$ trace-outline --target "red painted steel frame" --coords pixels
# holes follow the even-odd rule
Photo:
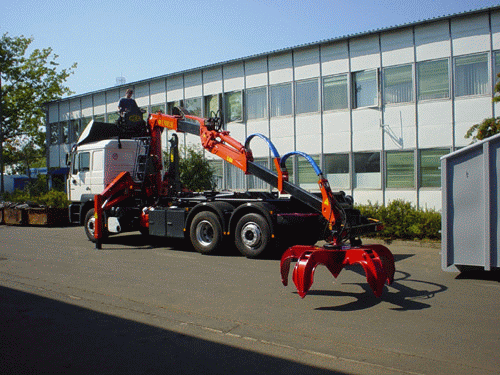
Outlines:
[[[282,282],[285,286],[288,284],[288,275],[291,261],[297,261],[293,270],[292,279],[297,289],[299,295],[304,298],[312,285],[314,272],[318,264],[324,264],[332,274],[336,278],[345,266],[356,264],[360,264],[364,269],[368,283],[377,297],[381,296],[385,282],[389,285],[393,283],[395,273],[394,258],[391,252],[385,246],[374,244],[345,249],[328,249],[319,247],[298,245],[290,248],[283,254],[280,265]]]

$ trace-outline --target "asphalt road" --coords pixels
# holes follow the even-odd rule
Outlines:
[[[286,288],[280,283],[279,260],[251,260],[238,256],[204,256],[189,250],[185,243],[161,241],[145,242],[138,233],[116,236],[99,251],[87,240],[82,227],[52,228],[0,226],[0,374],[57,374],[435,374],[498,374],[500,367],[500,281],[498,273],[488,272],[449,273],[441,271],[439,248],[399,244],[388,245],[396,259],[395,282],[384,290],[382,298],[375,298],[360,267],[342,271],[336,281],[323,265],[317,268],[312,288],[304,299],[300,298],[291,282]]]

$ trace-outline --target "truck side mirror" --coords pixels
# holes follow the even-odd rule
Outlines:
[[[71,155],[68,153],[66,153],[66,165],[69,166],[71,165]]]

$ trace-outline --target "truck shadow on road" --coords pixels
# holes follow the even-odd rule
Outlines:
[[[5,374],[43,373],[48,374],[182,374],[283,374],[340,375],[345,373],[331,371],[244,349],[199,338],[179,332],[103,313],[57,300],[22,291],[0,286],[0,299],[2,306],[0,313],[0,373]],[[111,313],[116,313],[121,309],[117,309]],[[162,317],[156,317],[160,322]]]

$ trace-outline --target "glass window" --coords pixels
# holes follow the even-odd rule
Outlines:
[[[193,98],[187,99],[184,101],[184,105],[190,114],[197,117],[201,117],[202,115],[202,106],[201,101],[202,103],[201,97],[197,98]]]
[[[325,111],[329,110],[333,110],[344,109],[348,108],[348,98],[347,79],[347,75],[340,75],[342,76],[327,77],[323,79],[323,108]]]
[[[223,188],[223,161],[221,160],[208,160],[208,162],[210,166],[214,173],[213,172],[213,177],[216,184],[216,189],[222,190]]]
[[[324,172],[332,188],[346,189],[350,188],[349,171],[349,154],[327,154],[324,156],[325,162],[325,168]]]
[[[412,65],[403,65],[405,66],[400,66],[385,68],[383,72],[384,74],[384,103],[398,103],[411,102],[413,99],[413,90],[412,69]]]
[[[79,172],[83,172],[91,170],[90,169],[90,153],[88,152],[83,152],[78,154],[78,167],[77,167]]]
[[[441,162],[440,158],[450,152],[449,149],[429,149],[425,150],[420,150],[420,187],[441,187]]]
[[[117,112],[113,112],[108,114],[108,118],[107,122],[110,123],[115,123],[119,118],[119,114]]]
[[[97,122],[105,122],[105,115],[103,114],[99,115],[95,115],[94,117],[94,121]]]
[[[488,84],[488,69],[487,54],[481,54],[479,55],[457,57],[455,60],[455,94],[458,98],[460,96],[485,94],[489,93]]]
[[[362,152],[360,153],[355,153],[354,156],[355,185],[356,188],[371,188],[380,189],[381,187],[380,152]]]
[[[59,123],[51,123],[50,126],[50,144],[53,145],[59,144]]]
[[[221,111],[221,102],[219,93],[214,95],[208,95],[204,97],[204,117],[208,118],[211,117],[215,117],[217,114],[220,109]]]
[[[354,104],[354,108],[364,107],[371,106],[378,106],[378,89],[377,70],[370,70],[368,71],[362,71],[353,73],[353,82]]]
[[[85,117],[81,119],[80,128],[80,134],[84,131],[88,124],[92,121],[92,117],[88,116],[90,117]]]
[[[259,87],[246,90],[246,102],[247,120],[267,118],[267,91],[265,87]]]
[[[318,182],[319,178],[316,174],[314,169],[307,159],[303,158],[302,156],[297,157],[298,177],[299,183],[301,187],[306,188],[314,189],[318,189]],[[317,165],[319,165],[319,159],[320,159],[318,155],[315,156],[311,155],[312,159],[314,160]]]
[[[165,110],[165,105],[163,102],[162,104],[158,104],[154,105],[151,106],[151,113],[157,113],[158,111],[162,111],[163,114]]]
[[[266,183],[262,180],[252,175],[248,175],[248,189],[261,190],[269,190],[269,184]],[[254,161],[255,164],[262,166],[268,169],[269,169],[268,160],[267,158],[255,158]]]
[[[244,190],[245,188],[244,181],[245,183],[245,175],[243,171],[231,164],[226,163],[227,168],[225,169],[226,173],[226,181],[227,189],[234,190]]]
[[[63,144],[65,144],[69,143],[69,125],[68,121],[65,121],[60,123],[61,127],[62,141]]]
[[[225,122],[243,121],[242,114],[242,91],[234,91],[236,92],[225,93]]]
[[[313,112],[318,112],[319,108],[319,96],[318,79],[311,79],[313,80],[302,81],[296,82],[295,86],[296,110],[297,114]]]
[[[73,143],[77,141],[81,133],[80,132],[80,120],[78,119],[73,119],[71,120],[70,121],[70,142]]]
[[[445,98],[449,98],[449,86],[448,59],[441,60],[422,62],[418,63],[418,99],[421,100]]]
[[[173,115],[174,106],[175,107],[183,107],[184,105],[182,100],[179,100],[177,101],[168,102],[167,105],[167,114],[172,115]]]
[[[270,87],[271,107],[271,117],[291,115],[292,113],[292,87],[290,82],[286,84],[276,85]]]
[[[386,188],[414,188],[415,184],[414,161],[414,151],[405,151],[403,152],[387,152],[386,156],[387,158],[387,165]]]

